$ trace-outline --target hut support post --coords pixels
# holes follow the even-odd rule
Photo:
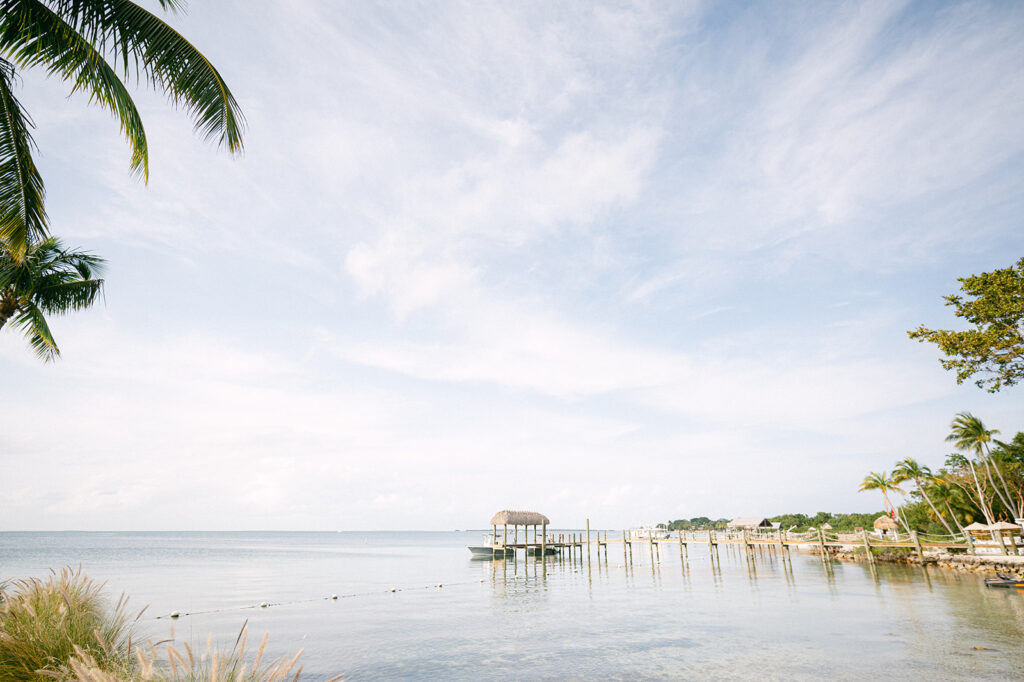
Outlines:
[[[823,564],[827,566],[826,549],[824,537],[824,531],[819,528],[817,531],[822,560]]]
[[[503,524],[503,548],[507,547],[507,524]]]
[[[495,548],[496,542],[496,524],[492,524],[492,561],[496,556],[496,552]]]
[[[923,550],[916,530],[912,530],[910,534],[915,547],[918,554],[919,563],[924,566],[924,559]]]
[[[541,559],[543,563],[545,576],[546,574],[546,524],[542,524],[542,529],[541,552]]]
[[[869,563],[874,563],[874,558],[873,553],[871,549],[867,531],[864,529],[862,529],[862,537],[865,548],[866,554],[867,559]]]

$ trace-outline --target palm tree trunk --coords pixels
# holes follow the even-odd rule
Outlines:
[[[922,485],[919,479],[915,478],[915,482],[917,485],[920,492],[938,519],[949,533],[951,535],[953,535],[953,531],[945,520],[941,516]]]
[[[18,301],[8,290],[0,294],[0,330],[6,323],[18,310]]]
[[[984,451],[979,448],[979,453],[985,468],[986,476],[988,481],[992,487],[999,501],[1003,504],[1007,511],[1012,511],[1012,505],[1009,500],[1003,496],[1003,493],[996,484],[992,474],[992,466],[989,461],[989,457]]]
[[[988,524],[995,523],[991,512],[985,504],[984,496],[973,463],[968,456],[966,459],[974,480],[979,499],[979,505]]]
[[[993,461],[992,466],[996,471],[1007,497],[1007,501],[1013,500],[1013,496],[1010,492],[1004,477],[997,463]],[[1018,517],[1024,516],[1024,499],[1017,500],[1017,506],[1016,508]],[[985,447],[988,458],[991,459],[991,450],[986,443]],[[1007,506],[1008,511],[1013,511],[1013,505],[1008,503]]]
[[[958,529],[962,533],[966,533],[966,531],[960,523],[956,516],[948,501],[944,501],[946,507]]]

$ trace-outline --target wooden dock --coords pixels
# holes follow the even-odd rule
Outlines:
[[[713,560],[717,558],[718,547],[723,545],[740,547],[749,554],[753,549],[764,548],[780,552],[785,559],[793,547],[817,549],[824,563],[833,551],[855,551],[863,549],[868,561],[873,563],[876,552],[892,549],[909,549],[922,565],[926,550],[962,551],[974,555],[980,547],[998,549],[1003,555],[1018,554],[1021,549],[1013,538],[996,537],[990,542],[980,543],[967,534],[937,536],[916,533],[879,535],[864,530],[856,532],[838,532],[819,530],[800,533],[794,533],[779,529],[765,529],[678,531],[669,532],[651,529],[639,536],[624,530],[609,537],[609,531],[590,531],[588,519],[584,532],[548,533],[545,526],[540,538],[535,527],[531,543],[527,533],[520,543],[517,532],[515,538],[509,538],[507,532],[500,536],[495,532],[494,557],[516,557],[518,550],[523,550],[525,556],[555,555],[562,558],[591,560],[594,550],[599,561],[604,550],[604,561],[608,561],[609,545],[621,545],[625,562],[632,562],[634,546],[638,545],[649,554],[652,562],[660,561],[662,548],[666,545],[686,560],[692,545],[705,545]]]

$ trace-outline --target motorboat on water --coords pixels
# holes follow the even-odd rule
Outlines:
[[[497,558],[505,558],[506,554],[514,555],[514,549],[506,549],[504,545],[498,544],[495,537],[491,533],[484,536],[484,542],[479,545],[469,545],[468,548],[471,552],[472,558],[488,559]]]
[[[999,587],[1024,589],[1024,578],[1011,576],[997,571],[996,578],[989,578],[984,581],[987,587]]]

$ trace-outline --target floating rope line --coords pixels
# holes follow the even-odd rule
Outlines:
[[[444,588],[444,584],[439,583],[430,585],[418,587],[391,588],[389,589],[347,594],[333,594],[329,596],[276,602],[263,602],[241,606],[183,612],[173,611],[169,614],[155,616],[151,620],[172,620],[184,616],[190,616],[233,611],[249,610],[318,602],[386,594],[419,590]],[[456,583],[448,583],[449,586],[458,586],[482,583],[486,581],[482,579],[477,581],[468,581]]]

